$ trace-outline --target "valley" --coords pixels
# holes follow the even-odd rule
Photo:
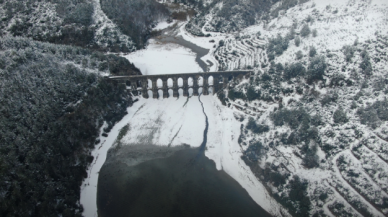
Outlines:
[[[269,213],[276,216],[283,215],[330,215],[373,215],[382,216],[386,214],[384,198],[379,202],[372,202],[373,198],[385,196],[367,196],[362,187],[352,184],[354,178],[345,176],[350,170],[337,170],[338,158],[347,156],[347,148],[334,152],[325,150],[331,140],[324,137],[328,128],[318,122],[326,116],[315,106],[315,111],[310,109],[304,98],[312,94],[321,94],[328,97],[334,92],[352,91],[352,89],[336,88],[331,85],[327,87],[322,83],[317,86],[299,83],[304,81],[298,76],[295,81],[292,74],[290,81],[282,83],[280,78],[280,93],[275,87],[279,85],[276,81],[278,73],[296,70],[303,74],[303,67],[292,69],[294,62],[310,62],[312,56],[310,51],[313,47],[320,52],[330,52],[326,59],[330,69],[325,73],[330,79],[330,70],[336,69],[333,64],[341,64],[330,59],[335,56],[336,49],[341,49],[347,42],[338,42],[353,33],[367,26],[368,18],[355,28],[351,27],[341,33],[333,29],[333,33],[321,31],[328,28],[323,23],[329,20],[318,18],[310,26],[322,33],[299,41],[302,35],[294,35],[295,40],[286,39],[295,27],[295,17],[305,13],[307,18],[312,11],[317,14],[320,9],[328,10],[328,6],[317,2],[293,8],[275,22],[252,26],[234,34],[211,32],[209,37],[194,37],[185,28],[177,27],[173,30],[165,31],[173,36],[160,36],[154,41],[150,40],[150,49],[157,43],[165,47],[172,46],[163,39],[170,38],[169,42],[176,43],[177,36],[208,49],[209,53],[203,59],[213,63],[209,68],[220,70],[253,69],[256,74],[249,80],[237,80],[229,85],[228,98],[225,103],[229,108],[217,102],[220,96],[203,96],[205,111],[213,106],[208,113],[209,121],[209,136],[205,155],[213,160],[219,170],[223,170],[243,186],[255,201]],[[316,137],[308,137],[305,141],[301,134],[293,140],[303,143],[299,146],[291,146],[293,124],[299,124],[295,119],[290,121],[291,130],[284,126],[279,128],[274,117],[277,109],[287,105],[288,102],[291,115],[299,108],[304,104],[304,109],[316,117],[306,116],[311,122],[319,116],[317,125],[312,124],[307,134],[318,130]],[[230,135],[232,144],[224,139],[229,128],[214,129],[214,126],[226,125],[230,119],[234,119],[228,126],[235,129]],[[276,43],[286,43],[280,40],[290,40],[284,51],[277,51]],[[373,36],[357,35],[354,39],[359,43]],[[292,198],[292,194],[296,187],[305,195]],[[341,23],[345,16],[353,17],[353,13],[349,8],[338,22]],[[229,110],[228,115],[217,120],[218,113],[224,110]],[[307,50],[307,55],[298,58],[298,49]],[[381,184],[369,186],[370,191],[379,191]],[[178,141],[183,132],[177,130],[173,141]],[[337,20],[331,16],[331,26],[336,25]],[[379,28],[380,22],[376,22],[372,28]],[[303,94],[294,85],[301,85]],[[286,21],[289,17],[294,17],[294,22]],[[293,204],[289,203],[290,199],[299,202]],[[376,63],[374,67],[377,71],[380,63]],[[369,175],[365,175],[362,179],[369,180]],[[323,105],[325,98],[317,102]],[[275,102],[281,100],[283,106]],[[384,163],[379,167],[387,168]],[[273,126],[269,120],[275,121]],[[197,65],[202,64],[196,59]],[[269,49],[274,49],[273,55]],[[248,89],[253,85],[253,91]],[[252,122],[252,117],[258,121]],[[186,141],[181,144],[191,144]],[[287,29],[284,25],[291,25]],[[325,45],[322,41],[329,41]],[[186,44],[177,42],[181,46]],[[262,126],[266,130],[259,130]],[[329,170],[339,171],[333,173]],[[372,6],[369,10],[375,10]],[[287,67],[287,61],[291,63]],[[259,92],[256,86],[260,86]],[[386,67],[382,64],[382,69]]]
[[[340,215],[373,215],[382,216],[386,214],[384,199],[379,202],[372,202],[374,198],[383,196],[369,196],[362,192],[363,187],[352,184],[354,178],[348,177],[349,170],[337,169],[338,159],[347,156],[346,148],[332,154],[325,149],[331,141],[324,137],[328,128],[321,124],[311,126],[307,132],[319,131],[316,137],[299,138],[293,139],[302,143],[299,147],[290,145],[290,129],[284,126],[279,128],[274,117],[278,108],[289,105],[291,117],[295,105],[301,106],[305,99],[314,91],[328,94],[349,89],[326,87],[322,83],[309,89],[309,84],[300,84],[303,80],[291,80],[280,84],[281,92],[277,91],[276,75],[281,72],[288,73],[294,63],[298,49],[307,50],[314,46],[318,51],[334,53],[346,43],[336,41],[366,25],[362,24],[355,29],[347,29],[345,35],[334,30],[333,34],[323,33],[308,39],[304,38],[299,46],[296,41],[299,36],[294,36],[295,42],[290,41],[284,52],[277,51],[276,44],[290,37],[284,25],[296,25],[288,22],[288,17],[295,17],[294,12],[300,14],[301,10],[308,15],[312,10],[318,11],[321,7],[327,10],[327,6],[317,6],[314,2],[291,10],[276,22],[251,26],[235,34],[211,32],[209,37],[194,37],[184,28],[186,22],[172,24],[155,39],[151,39],[145,50],[128,54],[127,58],[147,74],[157,74],[161,71],[175,73],[178,69],[182,72],[190,72],[200,69],[205,70],[203,63],[213,63],[205,68],[215,70],[251,69],[256,73],[248,80],[234,80],[228,86],[228,97],[224,103],[219,93],[213,96],[201,96],[209,124],[208,137],[205,152],[205,156],[213,161],[218,170],[224,171],[244,188],[256,203],[273,216],[288,215]],[[142,129],[142,133],[129,132],[122,142],[130,146],[136,144],[154,144],[160,147],[178,147],[183,144],[198,148],[201,143],[193,138],[200,138],[204,125],[192,126],[193,122],[161,121],[160,117],[167,117],[170,112],[174,115],[180,114],[183,121],[187,116],[199,118],[201,114],[182,113],[170,107],[175,103],[183,104],[181,95],[177,100],[161,98],[153,102],[160,105],[152,105],[156,110],[147,114],[142,127],[136,125],[131,129]],[[306,103],[303,109],[307,109],[306,117],[312,122],[320,113],[320,120],[326,116],[315,107],[314,113]],[[175,125],[172,129],[164,125],[157,130],[153,128],[144,135],[144,129],[159,122]],[[321,31],[324,27],[319,26],[328,21],[320,18],[311,25]],[[293,197],[292,192],[299,188],[304,196]],[[268,42],[275,45],[274,56],[269,52]],[[380,189],[380,184],[372,184],[369,191]],[[190,102],[197,97],[191,96],[185,106],[195,107]],[[202,47],[203,51],[198,52],[191,44],[195,44]],[[187,54],[179,53],[177,49],[186,50],[191,57],[189,61]],[[152,118],[150,114],[157,114],[162,109],[165,114]],[[291,131],[295,123],[299,129],[297,120],[290,120]],[[357,36],[359,44],[369,36]],[[309,55],[301,57],[298,62],[308,61]],[[329,67],[335,63],[326,54]],[[189,133],[185,130],[187,126],[197,131]],[[302,85],[302,95],[296,87],[296,84]],[[148,64],[148,59],[163,60]],[[248,89],[257,82],[260,88],[257,92],[257,86],[253,86],[253,90]],[[379,168],[385,171],[386,166],[383,162]],[[304,116],[303,110],[299,110],[299,118]],[[321,44],[330,37],[330,43]],[[290,199],[298,202],[290,205]],[[345,126],[334,131],[350,128]],[[279,31],[276,25],[284,26]],[[129,123],[138,123],[134,118]],[[295,69],[302,73],[304,68]],[[361,179],[368,180],[368,174]],[[184,62],[184,58],[194,66]],[[375,28],[382,23],[376,22]],[[160,139],[168,135],[169,139]],[[315,117],[308,117],[311,112]],[[272,126],[270,120],[276,122]],[[198,61],[199,56],[205,57]],[[337,22],[332,17],[331,22]],[[287,61],[292,63],[287,67]],[[169,101],[168,107],[164,101]],[[280,111],[287,112],[287,108]]]
[[[14,0],[0,1],[0,216],[199,216],[388,216],[388,210],[388,3],[384,0],[114,0]],[[203,95],[204,81],[213,86],[218,79],[197,77],[198,81],[188,77],[163,80],[154,79],[156,75],[219,72],[224,71],[250,71],[249,75],[225,76],[217,88],[210,87]],[[150,74],[147,84],[108,78]],[[177,97],[171,88],[165,93],[167,87],[186,85],[186,78],[189,87],[198,82],[199,97],[192,87],[179,88]],[[144,98],[137,87],[157,87],[148,90],[149,98]]]

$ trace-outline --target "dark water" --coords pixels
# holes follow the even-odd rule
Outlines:
[[[100,170],[97,193],[97,204],[100,217],[115,216],[119,217],[130,216],[201,216],[253,216],[271,216],[254,202],[248,194],[236,181],[223,171],[218,171],[214,162],[208,159],[204,154],[206,148],[208,128],[208,119],[199,95],[198,99],[201,103],[206,122],[206,126],[203,135],[203,142],[199,148],[175,148],[151,146],[126,146],[116,151],[114,150],[109,154],[107,161]],[[144,153],[148,156],[158,157],[157,159],[149,160],[136,165],[125,163],[136,158]],[[115,155],[112,153],[122,153]],[[173,152],[174,148],[178,151]]]
[[[198,98],[198,99],[201,104],[205,118],[205,127],[203,137],[203,142],[201,144],[200,149],[199,147],[200,151],[199,153],[201,154],[205,154],[204,153],[206,147],[207,141],[207,136],[209,124],[207,115],[206,115],[204,107],[202,102],[200,98],[202,94],[200,94]]]
[[[203,154],[198,155],[201,151],[198,149],[187,148],[176,152],[171,156],[166,158],[152,160],[133,166],[128,166],[124,163],[120,163],[104,165],[100,172],[98,183],[97,205],[100,217],[117,216],[117,217],[126,216],[209,216],[271,216],[254,202],[245,190],[233,179],[223,171],[218,171],[215,166],[214,162],[205,157]]]

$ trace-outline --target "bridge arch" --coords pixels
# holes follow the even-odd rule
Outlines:
[[[187,79],[188,83],[188,87],[193,87],[194,83],[194,76],[188,76]]]
[[[152,80],[151,79],[147,79],[147,89],[152,89],[153,88],[152,84]]]
[[[183,94],[184,92],[183,88],[178,88],[178,96],[176,97],[182,97],[185,95]]]
[[[210,75],[207,80],[208,80],[208,85],[211,86],[209,85],[214,85],[214,79],[213,75]]]
[[[224,76],[223,75],[219,75],[215,77],[217,77],[217,83],[218,81],[217,85],[221,84],[223,81]]]
[[[169,77],[167,80],[167,86],[168,88],[172,88],[173,86],[173,78]]]
[[[193,95],[194,91],[192,87],[189,87],[188,90],[188,97],[194,96]]]
[[[189,87],[190,89],[190,95],[198,95],[202,88],[202,94],[206,95],[207,93],[214,94],[221,88],[226,87],[230,80],[234,78],[241,79],[242,76],[250,75],[251,71],[230,71],[226,72],[213,72],[199,73],[177,74],[155,75],[142,75],[120,76],[105,77],[111,80],[122,80],[129,91],[137,93],[141,92],[144,98],[149,98],[149,96],[156,98],[160,95],[163,95],[163,98],[171,97],[171,88],[173,97],[179,97],[179,95],[187,96],[189,95]],[[157,92],[160,88],[160,93]]]
[[[167,91],[168,93],[167,98],[173,97],[173,89],[172,88],[168,88]]]
[[[157,99],[162,99],[163,98],[164,90],[162,89],[158,89],[157,94],[158,92]]]
[[[209,95],[214,95],[214,88],[215,87],[211,86],[209,88],[208,86],[208,91]]]
[[[198,84],[197,82],[198,86],[204,86],[205,81],[204,83],[204,77],[202,76],[198,76],[197,80]]]
[[[151,90],[147,90],[148,97],[150,98],[154,98],[153,95],[153,91]]]
[[[183,87],[184,82],[183,84],[183,78],[182,77],[178,77],[177,81],[178,87]]]
[[[157,83],[156,81],[157,85],[156,83],[157,86],[155,86],[159,89],[163,87],[163,80],[161,78],[157,78]]]
[[[138,79],[134,82],[136,82],[136,88],[142,87],[142,80]]]

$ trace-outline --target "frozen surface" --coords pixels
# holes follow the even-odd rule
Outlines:
[[[154,30],[162,30],[174,25],[176,22],[176,21],[169,23],[166,21],[161,21],[163,22],[159,22],[153,29]]]
[[[179,45],[175,43],[166,43],[153,39],[148,41],[148,45],[145,49],[131,53],[125,56],[129,61],[135,64],[141,71],[143,75],[167,74],[201,72],[203,71],[197,62],[195,61],[196,55],[190,48]],[[225,34],[214,34],[210,37],[198,37],[190,35],[184,28],[186,22],[174,23],[167,24],[166,22],[161,22],[153,29],[158,30],[166,29],[166,28],[175,24],[177,25],[176,29],[166,33],[175,37],[181,37],[185,40],[205,49],[209,49],[209,53],[201,58],[201,60],[209,64],[209,71],[218,71],[218,63],[213,54],[216,44],[221,40],[225,38]]]
[[[203,114],[201,105],[197,97],[185,98],[187,97],[171,98],[173,97],[165,99],[143,99],[136,103],[141,105],[138,110],[132,114],[132,118],[129,120],[130,128],[127,135],[121,140],[122,143],[127,144],[151,144],[165,146],[173,146],[187,144],[193,147],[199,147],[203,140],[203,132],[205,128],[205,118]]]
[[[140,69],[143,75],[166,74],[188,73],[197,72],[201,72],[202,70],[198,64],[195,61],[196,54],[189,49],[179,45],[170,43],[166,44],[159,43],[152,39],[151,39],[146,49],[131,53],[125,56],[130,62],[134,63],[136,67]]]

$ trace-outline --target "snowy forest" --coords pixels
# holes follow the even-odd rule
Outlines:
[[[0,94],[1,108],[0,129],[1,133],[0,142],[0,210],[1,216],[54,216],[60,214],[64,216],[81,216],[82,208],[79,203],[80,185],[86,174],[86,168],[93,159],[89,154],[94,145],[95,140],[104,121],[108,123],[108,129],[125,114],[127,108],[131,103],[131,98],[125,90],[125,86],[115,85],[106,81],[103,77],[104,73],[125,74],[137,74],[138,70],[125,59],[110,55],[106,55],[81,48],[37,42],[30,39],[16,37],[5,37],[0,40]]]
[[[48,42],[58,44],[74,45],[94,50],[120,52],[130,52],[137,48],[143,47],[147,37],[150,33],[151,26],[156,24],[158,20],[169,15],[169,13],[165,6],[159,4],[152,0],[146,1],[101,1],[101,7],[99,1],[91,0],[25,0],[21,1],[0,1],[0,13],[2,16],[0,23],[0,36],[7,35],[28,37],[38,41]],[[106,13],[106,16],[101,16],[102,13]]]
[[[241,133],[236,138],[241,153],[238,158],[264,187],[265,193],[279,205],[282,215],[287,216],[388,216],[388,81],[387,77],[388,27],[388,7],[380,0],[353,0],[328,3],[318,0],[74,0],[0,0],[0,216],[82,216],[84,209],[80,202],[80,186],[87,175],[86,171],[94,159],[91,152],[99,142],[100,128],[104,137],[127,113],[127,108],[141,97],[132,95],[125,84],[108,81],[107,75],[139,75],[143,73],[124,55],[146,49],[151,38],[162,34],[163,30],[155,30],[156,24],[163,23],[169,31],[176,28],[183,32],[179,37],[208,45],[208,60],[219,71],[248,70],[252,72],[249,77],[230,78],[226,88],[218,90],[213,98],[224,105],[222,109],[230,109]]]

